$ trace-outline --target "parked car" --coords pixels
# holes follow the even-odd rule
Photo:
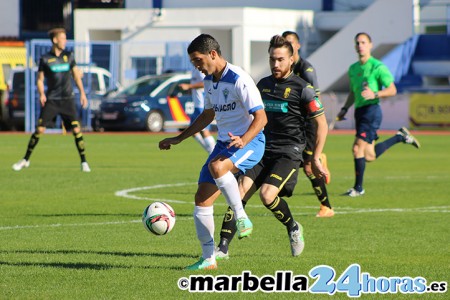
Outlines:
[[[83,73],[82,81],[89,101],[89,110],[82,109],[78,99],[79,91],[74,83],[74,92],[80,119],[86,126],[90,117],[91,120],[99,108],[101,100],[107,96],[112,94],[112,91],[116,91],[120,89],[120,84],[114,83],[113,88],[109,88],[112,77],[110,72],[103,68],[92,66],[77,66]],[[8,97],[6,105],[8,109],[8,118],[7,122],[10,128],[20,130],[24,130],[25,116],[25,67],[18,67],[11,70],[8,82]],[[35,90],[35,105],[37,117],[40,110],[38,95],[35,82],[31,85]],[[37,68],[32,68],[36,79]],[[95,127],[94,123],[91,127]]]
[[[100,106],[98,117],[98,125],[105,130],[145,130],[153,132],[159,132],[169,128],[182,129],[188,126],[190,121],[190,116],[194,111],[194,106],[191,95],[191,90],[183,91],[178,85],[182,83],[190,83],[191,73],[171,73],[160,75],[150,75],[139,78],[133,83],[118,93],[113,97],[103,100]]]

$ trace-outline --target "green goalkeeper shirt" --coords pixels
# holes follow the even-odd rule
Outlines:
[[[388,68],[380,61],[371,56],[364,65],[359,62],[359,61],[351,65],[348,71],[348,74],[350,82],[350,88],[353,92],[355,97],[355,109],[361,107],[368,105],[379,104],[379,98],[370,100],[366,100],[360,95],[366,85],[375,93],[381,90],[383,86],[387,87],[394,82],[394,78]]]

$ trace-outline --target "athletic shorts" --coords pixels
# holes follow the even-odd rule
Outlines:
[[[37,126],[41,127],[47,127],[54,119],[58,115],[60,115],[64,123],[65,129],[72,129],[72,122],[77,122],[79,125],[78,121],[75,103],[73,97],[72,99],[60,100],[51,100],[47,99],[46,103],[41,109],[40,115]]]
[[[312,120],[307,120],[305,124],[305,131],[306,145],[304,150],[302,154],[303,158],[303,160],[307,162],[312,160],[313,152],[315,146],[315,142],[316,130],[315,125]]]
[[[224,156],[230,159],[237,168],[239,169],[241,173],[245,174],[245,172],[255,166],[261,159],[264,153],[265,145],[265,137],[263,133],[259,133],[254,139],[243,148],[241,149],[234,147],[227,149],[227,143],[221,141],[217,141],[214,149],[201,169],[199,178],[198,183],[202,183],[207,182],[215,184],[215,182],[209,170],[208,166],[210,161],[214,158],[219,155]]]
[[[282,197],[284,196],[288,197],[292,196],[295,186],[296,186],[299,168],[301,161],[290,158],[286,156],[280,156],[276,157],[264,156],[264,158],[254,167],[246,172],[245,175],[253,180],[257,189],[259,189],[264,183],[278,187],[280,191],[278,195]]]
[[[190,125],[194,124],[193,123],[197,118],[203,111],[204,109],[202,108],[196,107],[194,108],[194,112],[190,117]],[[209,125],[205,127],[204,130],[207,129],[205,130],[210,130],[211,125]]]
[[[382,113],[380,105],[368,105],[356,109],[355,111],[356,133],[356,137],[361,139],[369,143],[371,143],[378,139],[377,131],[380,127],[382,119]]]

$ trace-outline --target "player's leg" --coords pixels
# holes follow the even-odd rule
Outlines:
[[[297,180],[299,161],[294,161],[288,158],[277,158],[269,168],[270,170],[263,183],[260,189],[260,198],[264,205],[271,211],[278,221],[279,221],[286,227],[290,242],[292,255],[296,256],[300,255],[304,247],[303,228],[299,223],[295,221],[288,204],[282,197],[284,196],[289,197],[291,196],[295,187]]]
[[[42,107],[35,132],[32,134],[28,143],[26,152],[24,158],[19,161],[12,166],[13,170],[19,171],[30,166],[30,158],[33,152],[41,137],[44,133],[47,125],[57,114],[58,110],[53,100],[48,100],[43,108]]]
[[[220,233],[220,240],[216,250],[216,259],[220,260],[229,259],[229,246],[237,230],[236,223],[236,219],[233,212],[232,208],[229,206],[224,216]],[[247,171],[245,176],[241,175],[238,180],[239,184],[240,194],[242,199],[242,203],[244,208],[251,196],[256,192],[257,188],[254,181],[255,176],[256,176],[261,168],[260,166],[261,162],[255,166],[251,169]]]
[[[77,118],[77,114],[75,104],[73,100],[70,101],[64,101],[61,106],[61,116],[64,122],[66,128],[71,128],[74,138],[76,147],[80,157],[81,163],[81,172],[92,172],[86,160],[85,151],[85,144],[80,124]]]
[[[218,187],[226,199],[228,204],[232,209],[236,218],[236,224],[239,238],[243,238],[249,236],[252,232],[253,226],[244,209],[242,203],[238,184],[233,174],[237,173],[239,170],[243,173],[257,164],[261,159],[264,152],[264,147],[265,141],[263,135],[258,135],[243,148],[241,149],[234,147],[228,148],[225,146],[223,151],[221,152],[210,161],[208,166],[211,174]],[[223,144],[221,141],[217,143]]]
[[[195,197],[194,220],[197,236],[202,249],[202,255],[199,261],[187,267],[189,270],[212,269],[217,269],[217,266],[214,249],[214,231],[215,229],[213,212],[214,214],[213,204],[215,200],[220,194],[220,192],[215,184],[211,182],[200,182],[205,178],[210,176],[204,174],[209,173],[206,168],[202,168],[198,188]]]
[[[207,126],[205,129],[200,132],[201,135],[203,139],[204,145],[205,150],[209,153],[210,153],[213,151],[216,142],[209,129],[210,127],[211,126]]]
[[[330,217],[334,216],[334,212],[329,201],[329,198],[325,182],[325,178],[318,178],[313,174],[312,167],[311,158],[312,160],[312,155],[308,155],[304,153],[303,158],[304,158],[303,167],[304,172],[310,181],[312,185],[314,191],[320,203],[320,209],[316,216],[317,217]]]

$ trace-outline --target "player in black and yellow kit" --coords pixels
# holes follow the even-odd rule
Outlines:
[[[328,129],[323,108],[312,86],[291,71],[294,62],[292,45],[281,36],[276,35],[271,39],[269,48],[271,75],[260,80],[257,86],[262,96],[265,106],[268,122],[264,129],[266,137],[266,144],[264,156],[259,163],[239,178],[239,185],[244,203],[260,188],[260,200],[287,229],[291,246],[292,256],[300,255],[304,247],[303,230],[301,225],[295,221],[287,203],[281,196],[290,197],[297,182],[298,170],[303,160],[303,154],[306,144],[304,125],[307,119],[311,119],[316,126],[312,164],[315,175],[319,178],[324,178],[327,174],[321,163],[320,158],[325,142]],[[230,222],[233,218],[232,210],[228,209],[222,225],[220,244],[216,250],[216,259],[228,259],[228,246],[235,232],[234,222]]]
[[[81,73],[76,66],[76,63],[72,53],[65,51],[65,47],[67,41],[65,29],[61,28],[56,28],[49,31],[49,36],[52,43],[52,50],[40,58],[38,73],[37,88],[39,93],[41,106],[42,107],[36,130],[32,135],[29,142],[25,156],[20,161],[13,165],[13,169],[17,172],[30,165],[29,159],[42,134],[44,133],[47,125],[59,114],[63,121],[66,129],[71,129],[75,139],[75,143],[81,159],[81,170],[86,173],[91,171],[85,157],[85,149],[83,137],[77,115],[71,78],[72,75],[80,93],[80,101],[83,108],[86,108],[88,103],[81,80]],[[46,79],[47,87],[47,92],[45,95],[44,86],[44,79]]]
[[[313,156],[315,133],[314,123],[307,119],[305,128],[306,134],[306,147],[303,153],[303,171],[310,181],[320,203],[320,209],[316,216],[317,217],[334,217],[334,211],[331,206],[326,186],[330,181],[330,172],[328,172],[326,155],[322,152],[321,160],[324,167],[327,171],[328,175],[326,178],[317,178],[312,171],[312,165],[311,161]],[[290,31],[286,31],[281,35],[292,44],[294,51],[294,73],[309,83],[313,86],[318,97],[320,93],[316,72],[313,66],[299,55],[300,43],[297,33]]]

